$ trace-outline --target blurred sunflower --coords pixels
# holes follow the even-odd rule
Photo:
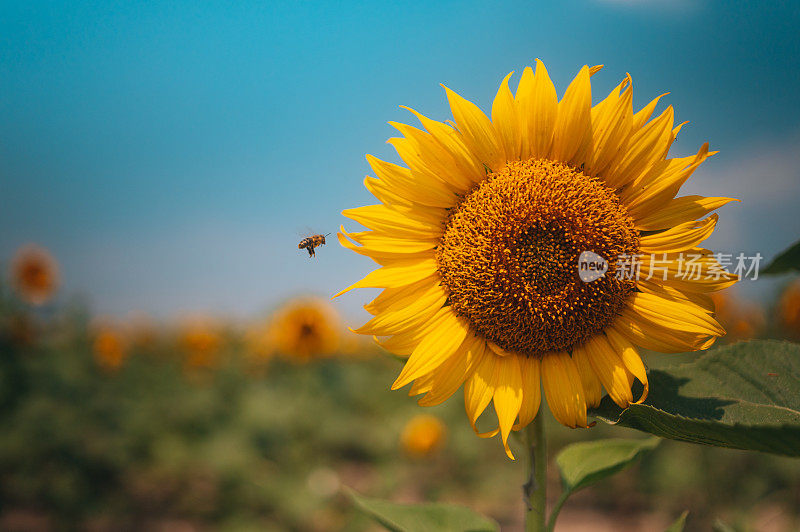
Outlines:
[[[784,290],[778,303],[778,314],[779,322],[781,326],[790,338],[795,339],[800,339],[800,279],[788,285]]]
[[[99,367],[107,371],[111,372],[119,370],[127,358],[129,351],[129,343],[128,339],[121,328],[108,321],[102,321],[91,327],[93,330],[93,336],[92,349],[94,358]]]
[[[443,446],[446,436],[446,427],[438,417],[427,415],[418,415],[411,419],[405,426],[400,439],[403,450],[409,455],[413,457],[423,457],[428,456],[436,452]]]
[[[304,362],[314,357],[332,354],[338,349],[340,340],[339,329],[339,320],[333,308],[324,301],[314,298],[301,298],[290,301],[281,308],[277,310],[270,323],[269,334],[275,350],[279,353],[297,361]]]
[[[727,290],[712,294],[712,298],[715,305],[715,317],[727,332],[725,339],[730,342],[755,338],[763,331],[766,325],[766,320],[762,307],[752,302],[740,300]]]
[[[213,367],[217,364],[220,351],[224,340],[218,323],[210,318],[200,316],[185,319],[180,326],[179,337],[179,345],[185,355],[184,366],[188,369],[208,369]]]
[[[57,290],[59,283],[59,275],[58,264],[49,252],[42,247],[32,244],[21,246],[12,260],[10,273],[12,285],[22,300],[32,305],[42,305],[48,302]]]
[[[672,106],[650,121],[660,96],[636,113],[632,110],[632,81],[628,75],[606,98],[592,107],[590,77],[601,68],[584,66],[559,100],[544,65],[537,60],[536,73],[526,67],[514,95],[504,78],[488,117],[475,105],[445,87],[455,122],[440,123],[409,109],[426,129],[391,122],[403,137],[389,139],[407,168],[366,156],[378,179],[367,177],[364,184],[383,204],[344,210],[344,215],[372,230],[338,234],[341,245],[375,260],[381,267],[339,294],[361,286],[385,289],[366,309],[375,316],[356,332],[385,337],[380,345],[409,359],[391,389],[413,383],[410,394],[425,394],[420,405],[440,404],[464,383],[466,409],[472,427],[492,400],[499,426],[481,436],[500,434],[508,455],[507,435],[533,421],[541,402],[540,382],[556,420],[569,427],[587,427],[587,405],[598,405],[603,388],[623,408],[634,401],[631,390],[634,378],[642,382],[647,395],[647,376],[636,346],[665,353],[705,349],[725,332],[713,317],[713,303],[707,294],[736,282],[700,244],[714,231],[717,215],[697,220],[733,199],[675,195],[696,168],[712,154],[705,143],[693,157],[665,158],[682,124],[674,126]],[[608,271],[591,282],[580,281],[577,262],[585,251],[607,262]],[[682,275],[684,254],[698,255],[694,265],[703,271],[699,279]],[[637,276],[627,274],[624,257],[635,257]]]

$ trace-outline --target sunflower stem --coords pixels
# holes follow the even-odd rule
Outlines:
[[[546,444],[543,417],[540,412],[528,426],[526,430],[526,436],[529,458],[529,479],[523,487],[527,505],[526,520],[526,532],[544,532],[546,528],[546,469],[547,465]]]

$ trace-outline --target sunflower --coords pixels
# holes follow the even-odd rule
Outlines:
[[[556,420],[569,427],[587,427],[587,407],[599,404],[603,388],[621,408],[635,401],[631,388],[635,378],[644,385],[643,401],[649,384],[637,347],[663,352],[692,351],[709,347],[724,331],[713,317],[713,304],[707,293],[731,285],[736,281],[700,243],[713,232],[718,216],[702,217],[733,199],[674,195],[699,165],[713,154],[705,143],[692,157],[666,158],[681,125],[674,126],[672,106],[650,121],[660,96],[634,114],[632,107],[632,82],[629,75],[601,101],[592,107],[590,77],[601,68],[584,66],[559,100],[544,65],[537,59],[536,72],[526,67],[514,95],[508,85],[510,73],[501,83],[489,118],[474,104],[445,87],[455,122],[439,123],[409,108],[425,129],[390,122],[402,135],[389,140],[407,167],[366,156],[377,178],[367,177],[364,184],[382,204],[344,210],[343,214],[371,230],[349,233],[342,227],[338,240],[345,247],[373,259],[380,267],[337,295],[362,286],[384,289],[365,309],[375,316],[356,332],[377,336],[385,349],[409,359],[391,389],[411,384],[410,395],[423,394],[420,405],[440,404],[464,384],[465,406],[472,428],[491,401],[498,417],[498,427],[480,436],[500,435],[508,455],[508,433],[529,425],[539,410],[542,390]],[[606,261],[606,271],[590,282],[581,280],[578,260],[585,255]],[[699,276],[685,275],[689,257]],[[631,275],[627,265],[635,264],[638,275]]]
[[[92,349],[95,360],[99,367],[108,372],[114,372],[120,369],[127,358],[129,353],[130,343],[128,337],[119,326],[107,320],[102,320],[92,327],[93,331],[93,336]]]
[[[58,266],[55,260],[47,250],[34,244],[27,244],[18,250],[11,264],[11,282],[22,300],[32,305],[43,305],[51,299],[58,287],[59,281],[59,275]]]
[[[795,281],[787,286],[781,295],[778,305],[778,316],[780,325],[789,338],[796,339],[800,339],[800,281]]]
[[[276,351],[298,362],[306,362],[312,358],[332,354],[338,349],[340,341],[338,318],[331,306],[322,300],[315,298],[298,298],[288,302],[274,314],[269,327],[269,337]]]
[[[217,365],[220,352],[224,343],[221,326],[215,319],[205,316],[194,316],[184,319],[180,326],[178,342],[184,354],[184,366],[185,370],[209,369]]]
[[[732,342],[755,338],[765,329],[766,319],[763,309],[756,303],[748,301],[742,301],[727,290],[712,294],[715,307],[715,317],[727,331],[725,341]]]
[[[417,415],[407,422],[404,428],[400,438],[401,445],[403,449],[409,456],[418,458],[429,456],[433,454],[441,448],[446,438],[446,427],[438,417],[427,415]]]

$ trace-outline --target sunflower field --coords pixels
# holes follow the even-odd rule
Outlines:
[[[309,297],[290,301],[260,323],[237,323],[198,318],[180,323],[160,323],[137,314],[113,323],[93,318],[80,301],[35,310],[23,304],[5,285],[2,294],[2,438],[0,442],[0,523],[5,530],[85,529],[90,530],[377,530],[381,528],[357,504],[359,497],[382,498],[401,503],[445,502],[467,507],[512,530],[522,527],[524,473],[488,440],[475,439],[459,402],[450,401],[422,412],[407,396],[386,390],[402,363],[372,343],[361,343],[338,323],[332,307]],[[565,507],[558,523],[567,530],[664,529],[686,510],[692,529],[745,530],[790,530],[797,526],[799,462],[783,456],[663,441],[657,446],[636,430],[600,425],[578,434],[547,416],[549,455],[607,438],[643,447],[622,450],[639,458],[630,469],[579,492]],[[747,338],[788,338],[796,332],[796,282],[768,309],[729,318],[728,327],[757,327]],[[284,337],[272,341],[267,333],[279,321],[283,336],[294,327],[294,345]],[[548,487],[556,493],[560,483],[555,465],[548,471]],[[744,345],[780,348],[778,341],[751,340]],[[644,355],[653,374],[663,359]],[[776,328],[763,328],[764,315],[775,315]],[[669,364],[693,360],[693,355],[680,356]],[[522,450],[522,440],[512,438],[512,448]]]
[[[615,0],[412,2],[72,2],[53,0],[0,4],[0,531],[551,532],[789,532],[800,530],[800,139],[798,4],[703,0]]]

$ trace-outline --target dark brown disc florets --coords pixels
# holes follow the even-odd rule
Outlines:
[[[491,173],[451,211],[437,254],[438,268],[449,294],[449,303],[456,313],[468,319],[476,330],[503,349],[535,356],[554,350],[568,350],[603,330],[619,312],[635,285],[634,281],[616,277],[616,264],[620,256],[637,254],[639,247],[638,232],[614,191],[600,181],[564,164],[541,159],[511,162],[499,171]],[[579,278],[578,259],[583,251],[595,253],[608,261],[609,269],[603,277],[588,283]]]

